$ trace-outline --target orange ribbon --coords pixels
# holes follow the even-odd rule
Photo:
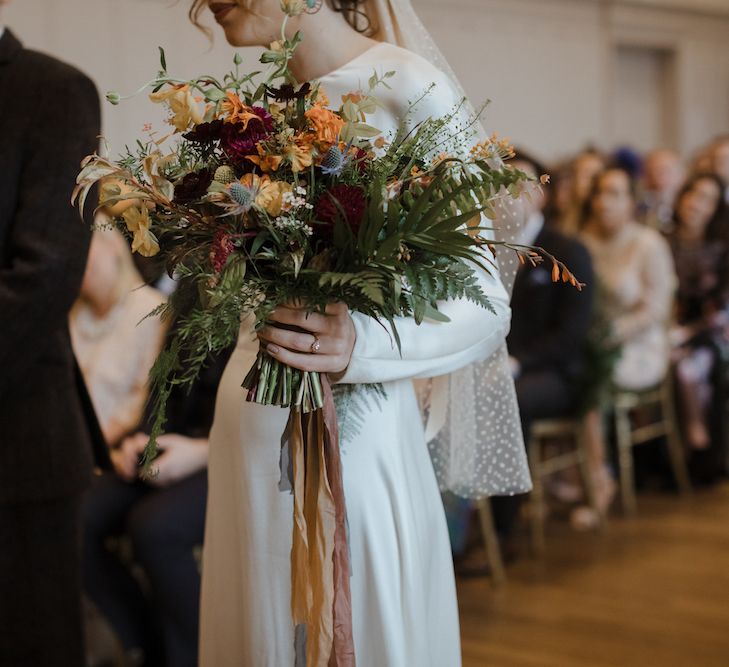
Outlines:
[[[291,559],[292,595],[291,601],[294,624],[306,627],[306,667],[355,667],[349,580],[350,572],[346,528],[346,511],[336,415],[331,388],[325,375],[321,379],[324,407],[308,414],[292,409],[287,427],[287,433],[293,476],[294,514]]]

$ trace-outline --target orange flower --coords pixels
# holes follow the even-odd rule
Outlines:
[[[343,119],[333,112],[318,104],[309,109],[305,114],[313,129],[315,143],[320,151],[324,152],[330,148],[336,142],[345,123]]]
[[[264,173],[268,173],[277,171],[283,161],[283,157],[279,155],[270,155],[266,154],[265,150],[260,143],[257,146],[258,156],[247,156],[246,159],[257,165]]]
[[[134,206],[126,210],[122,215],[127,227],[128,231],[133,234],[132,251],[136,252],[145,257],[151,257],[157,254],[160,249],[157,239],[150,229],[152,222],[149,216],[149,212],[146,206]]]
[[[426,188],[432,183],[434,177],[429,176],[418,167],[414,166],[411,170],[410,174],[412,178],[414,183]]]
[[[323,107],[330,107],[331,103],[329,98],[324,88],[320,86],[317,91],[316,102],[319,105]]]
[[[342,102],[345,103],[349,101],[356,105],[360,103],[363,100],[364,96],[360,93],[351,92],[342,96]]]
[[[241,131],[244,131],[251,120],[260,120],[260,117],[253,112],[248,106],[244,104],[240,98],[231,91],[226,92],[227,99],[221,103],[221,110],[223,114],[228,114],[224,121],[232,123],[236,122],[242,124]]]
[[[313,162],[314,147],[306,137],[299,136],[289,143],[284,150],[284,155],[291,161],[293,173],[298,173],[311,166]]]
[[[240,183],[256,194],[255,197],[255,204],[265,210],[270,216],[278,216],[282,211],[284,204],[284,194],[293,190],[293,185],[280,181],[272,181],[267,175],[261,176],[253,174],[246,174],[240,179]]]
[[[183,132],[189,129],[191,125],[197,125],[203,122],[203,115],[199,107],[198,101],[193,97],[188,85],[176,85],[149,95],[149,99],[155,103],[166,103],[171,113],[168,122],[175,127],[177,132]]]

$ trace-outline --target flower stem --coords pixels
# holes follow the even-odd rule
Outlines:
[[[243,381],[242,385],[247,391],[246,401],[266,405],[271,405],[288,408],[294,408],[307,413],[323,407],[323,393],[319,373],[302,371],[283,364],[269,356],[264,351],[260,351],[255,362]]]

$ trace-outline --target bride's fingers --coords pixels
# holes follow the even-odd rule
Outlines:
[[[290,350],[308,353],[312,351],[312,346],[318,339],[314,334],[297,332],[270,326],[266,326],[258,332],[258,337],[266,343],[284,347]],[[323,346],[320,341],[320,352],[323,352]]]
[[[268,319],[272,322],[296,326],[302,329],[316,333],[321,333],[328,330],[329,324],[327,316],[316,313],[308,313],[302,309],[290,308],[286,306],[281,306],[275,309]]]
[[[267,348],[268,353],[277,360],[287,365],[304,371],[326,373],[340,373],[346,366],[346,362],[343,361],[340,356],[313,354],[294,352],[285,348],[270,344]]]
[[[347,315],[349,311],[348,306],[344,302],[338,301],[339,302],[328,303],[325,309],[325,313],[328,315],[341,316]]]

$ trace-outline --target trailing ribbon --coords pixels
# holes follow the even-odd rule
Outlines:
[[[349,580],[350,572],[347,540],[346,511],[336,415],[331,388],[326,376],[321,375],[324,407],[307,413],[297,409],[291,410],[284,438],[284,447],[288,447],[288,457],[282,455],[282,461],[290,460],[293,479],[294,513],[291,560],[292,594],[291,600],[293,620],[299,634],[305,629],[305,658],[299,654],[304,641],[297,641],[297,665],[304,664],[308,667],[355,667]]]

